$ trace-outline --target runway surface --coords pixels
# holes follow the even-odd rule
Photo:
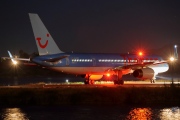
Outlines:
[[[77,88],[82,87],[80,88],[86,87],[90,88],[103,87],[101,88],[106,87],[168,87],[172,86],[172,82],[171,81],[167,82],[160,82],[152,83],[144,81],[126,81],[125,80],[124,85],[114,85],[114,83],[112,82],[100,82],[96,83],[93,85],[78,84],[72,83],[64,83],[58,84],[60,83],[55,84],[57,83],[49,84],[28,84],[24,85],[10,86],[0,86],[0,88]],[[180,82],[173,82],[173,86],[174,85],[178,87],[180,87]]]

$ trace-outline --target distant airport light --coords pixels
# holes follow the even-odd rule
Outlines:
[[[70,80],[66,79],[66,83],[70,82],[68,81]]]
[[[170,61],[173,62],[175,60],[174,57],[170,57]]]

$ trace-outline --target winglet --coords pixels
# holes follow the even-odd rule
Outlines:
[[[9,57],[3,57],[1,58],[8,59],[12,59],[10,60],[14,63],[12,64],[17,64],[19,62],[16,62],[20,60],[21,61],[31,61],[30,58],[15,58],[17,57],[14,58],[11,53],[10,51],[7,51],[9,55]]]
[[[15,64],[16,66],[17,62],[15,59],[14,61],[14,58],[10,52],[9,50],[8,53],[10,57],[10,58],[14,65]]]

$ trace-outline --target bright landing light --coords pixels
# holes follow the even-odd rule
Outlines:
[[[173,61],[175,60],[174,57],[170,57],[170,61],[174,62]]]
[[[12,61],[14,65],[18,64],[16,63],[18,62],[14,60]]]

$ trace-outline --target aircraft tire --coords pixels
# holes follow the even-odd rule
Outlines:
[[[86,84],[89,84],[89,80],[85,80],[84,83],[84,84],[88,85]]]
[[[118,81],[116,80],[114,80],[114,85],[118,84]]]
[[[114,80],[114,85],[118,84],[119,85],[123,85],[124,84],[124,80]]]
[[[123,85],[124,84],[124,80],[120,80],[120,84]]]

